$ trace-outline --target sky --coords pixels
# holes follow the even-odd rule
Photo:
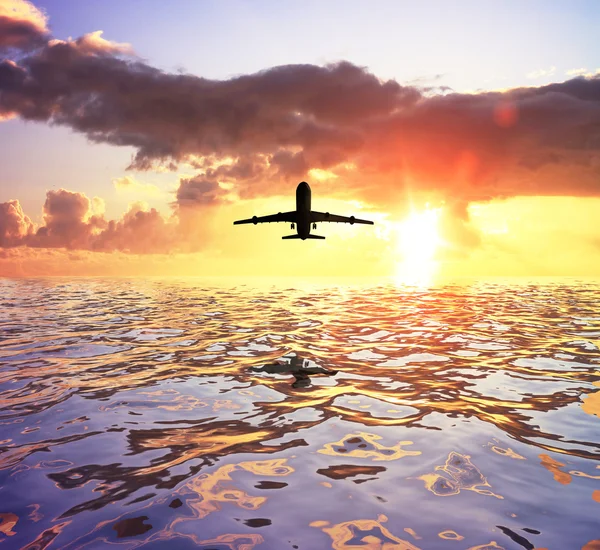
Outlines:
[[[594,1],[446,2],[367,1],[292,2],[258,1],[50,1],[0,0],[0,276],[79,275],[280,275],[391,276],[420,282],[436,275],[461,276],[600,275],[600,52],[596,46],[600,4]],[[286,224],[232,226],[233,220],[294,209],[295,185],[304,180],[311,184],[313,209],[372,219],[375,226],[320,225],[316,233],[328,237],[323,241],[281,241],[291,230]]]

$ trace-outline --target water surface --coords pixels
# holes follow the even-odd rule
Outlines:
[[[592,281],[472,282],[417,289],[384,281],[369,286],[321,284],[299,287],[283,280],[274,285],[196,280],[73,279],[0,280],[0,543],[3,548],[98,548],[110,544],[124,548],[303,549],[600,549],[600,283]]]

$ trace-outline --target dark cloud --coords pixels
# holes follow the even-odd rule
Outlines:
[[[185,178],[180,178],[180,184],[176,193],[176,204],[181,207],[194,207],[202,205],[210,205],[215,204],[222,199],[224,192],[219,186],[218,182],[206,179],[201,176],[187,179]]]
[[[362,68],[343,62],[323,67],[308,65],[288,65],[222,81],[181,74],[169,74],[122,55],[128,49],[102,39],[97,32],[77,40],[66,42],[54,41],[16,63],[5,61],[0,65],[0,112],[17,114],[25,119],[66,125],[96,141],[137,148],[132,167],[146,170],[161,163],[173,170],[183,160],[202,166],[206,179],[225,178],[254,185],[267,195],[276,179],[302,178],[312,168],[334,170],[342,164],[353,163],[355,178],[371,178],[372,184],[363,190],[379,201],[381,188],[387,193],[390,187],[379,183],[389,175],[400,188],[408,177],[417,189],[433,190],[471,200],[518,194],[597,194],[600,190],[595,175],[588,170],[591,157],[600,153],[600,78],[580,78],[546,86],[476,94],[425,95],[417,88],[379,79]],[[577,178],[548,178],[543,168],[558,164],[576,172]],[[343,183],[353,186],[352,177]]]
[[[304,179],[306,173],[310,168],[302,151],[296,153],[285,150],[280,150],[270,157],[270,165],[276,167],[278,174],[281,174],[285,179],[289,178]]]
[[[281,148],[300,147],[310,151],[325,149],[338,150],[343,158],[360,147],[361,138],[355,123],[382,114],[394,105],[408,104],[417,99],[418,93],[392,82],[382,83],[366,71],[347,63],[327,67],[301,66],[278,67],[255,75],[239,77],[228,81],[212,81],[192,76],[167,74],[141,63],[113,56],[104,51],[91,52],[76,42],[56,42],[23,60],[18,67],[5,63],[0,69],[1,109],[5,112],[14,112],[27,119],[67,125],[87,135],[92,140],[138,148],[133,167],[146,170],[154,162],[179,161],[191,155],[239,156],[259,153],[270,154]]]

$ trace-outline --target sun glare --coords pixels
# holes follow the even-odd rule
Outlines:
[[[397,266],[396,279],[403,283],[421,285],[430,283],[437,269],[436,252],[441,243],[441,239],[438,231],[439,209],[429,209],[419,212],[413,211],[405,221],[400,224],[398,240],[398,249],[401,259]]]

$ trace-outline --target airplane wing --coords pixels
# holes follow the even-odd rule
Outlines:
[[[328,212],[324,213],[319,212],[311,211],[311,221],[316,223],[319,222],[336,222],[340,223],[361,224],[369,224],[373,225],[375,223],[372,221],[359,219],[352,216],[349,217],[332,214]]]
[[[266,223],[279,222],[296,223],[296,211],[290,211],[292,212],[279,213],[271,215],[263,216],[259,217],[255,216],[249,219],[234,221],[234,225],[241,224],[251,224]]]

